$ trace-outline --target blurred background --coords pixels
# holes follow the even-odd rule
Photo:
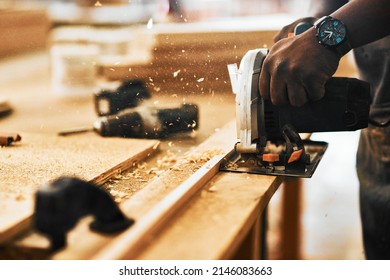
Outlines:
[[[224,94],[233,101],[226,65],[240,60],[247,50],[258,47],[272,47],[272,38],[280,28],[299,17],[307,15],[310,0],[184,0],[180,1],[156,0],[92,0],[0,0],[0,87],[0,95],[6,83],[50,76],[50,93],[56,96],[90,96],[93,91],[102,84],[135,77],[144,79],[154,94],[171,94],[176,91],[186,94],[200,94],[213,96],[217,93]],[[363,251],[361,243],[358,203],[358,186],[354,166],[358,133],[327,133],[313,136],[318,140],[328,141],[330,147],[313,178],[304,181],[301,187],[300,228],[299,233],[300,259],[363,259]],[[269,207],[269,259],[280,259],[278,234],[281,211],[280,206],[281,195],[278,190]],[[356,75],[353,59],[347,55],[337,74],[351,77]],[[32,72],[30,67],[21,72],[19,66],[26,61],[35,66]]]

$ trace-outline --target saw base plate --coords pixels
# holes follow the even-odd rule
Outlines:
[[[246,173],[266,175],[283,176],[303,178],[311,178],[324,154],[328,146],[327,142],[307,140],[303,140],[305,151],[310,157],[310,164],[306,165],[305,170],[292,169],[287,166],[273,166],[271,167],[262,165],[259,160],[259,155],[255,154],[245,154],[245,156],[238,153],[233,149],[223,160],[220,165],[220,171]]]

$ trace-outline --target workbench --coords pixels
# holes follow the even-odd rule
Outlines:
[[[236,257],[243,243],[252,245],[243,247],[250,250],[240,254],[242,258],[259,258],[261,253],[260,246],[260,231],[263,211],[282,180],[272,177],[265,177],[246,174],[218,173],[177,213],[150,242],[137,258],[144,259],[226,259]],[[1,73],[14,73],[10,75],[1,75],[2,82],[1,91],[15,109],[12,114],[1,120],[1,131],[18,132],[22,138],[22,142],[0,149],[2,165],[6,165],[17,149],[24,149],[26,159],[31,158],[47,146],[47,152],[51,151],[52,138],[60,138],[65,153],[61,160],[51,164],[58,164],[54,168],[61,169],[72,157],[66,154],[66,141],[70,145],[83,147],[86,141],[106,142],[113,141],[113,145],[125,147],[132,139],[105,139],[93,132],[61,138],[57,133],[66,129],[91,126],[96,117],[94,112],[92,98],[68,100],[54,96],[50,90],[48,58],[46,53],[37,53],[14,58],[1,64]],[[230,93],[210,95],[174,95],[181,102],[184,97],[186,101],[200,105],[200,129],[190,135],[180,135],[161,141],[159,151],[143,160],[149,171],[168,155],[176,159],[171,162],[176,163],[190,155],[194,161],[183,171],[177,171],[174,182],[168,182],[161,172],[144,176],[141,181],[130,177],[128,172],[134,174],[135,167],[117,175],[106,184],[113,194],[120,192],[125,194],[119,197],[118,201],[125,213],[137,221],[181,182],[186,179],[207,160],[201,159],[203,152],[213,150],[227,151],[232,148],[235,140],[234,105],[234,96]],[[48,244],[47,240],[29,228],[4,241],[3,246],[3,258],[46,258],[69,259],[93,259],[99,250],[114,240],[116,236],[105,236],[89,232],[86,222],[81,222],[69,235],[68,247],[55,254],[45,254]],[[40,177],[30,173],[23,179],[27,185],[20,187],[20,191],[13,189],[1,194],[2,201],[13,202],[12,209],[7,215],[17,215],[21,212],[20,208],[32,209],[30,197],[40,184],[44,184],[48,178]],[[10,172],[6,173],[2,172],[2,182],[16,181],[24,174]],[[171,95],[154,95],[153,99],[162,104],[172,102]],[[200,146],[204,142],[210,146],[198,152],[190,151]],[[147,145],[149,140],[137,140],[136,146]],[[158,170],[174,172],[169,166]],[[45,162],[36,160],[35,164],[45,166]],[[132,152],[123,150],[123,157]],[[100,156],[99,148],[92,152]],[[28,170],[27,165],[17,170]],[[47,154],[44,160],[50,160],[50,154]],[[91,158],[85,157],[86,166]],[[209,140],[209,136],[214,134],[214,139]],[[119,152],[113,148],[113,153]],[[8,188],[2,188],[3,193]]]
[[[100,234],[90,231],[88,227],[91,217],[85,217],[68,235],[68,245],[58,252],[50,252],[48,239],[31,229],[31,216],[34,204],[33,195],[41,186],[64,172],[101,184],[113,197],[125,214],[139,223],[178,188],[195,179],[198,170],[207,169],[207,165],[217,156],[224,155],[232,149],[236,141],[234,96],[231,92],[225,69],[227,63],[239,61],[244,49],[254,48],[260,39],[266,45],[271,45],[274,31],[249,30],[245,37],[237,38],[234,45],[226,41],[231,35],[222,29],[216,34],[206,34],[207,42],[214,47],[207,50],[209,65],[192,67],[199,61],[196,56],[196,49],[206,47],[197,39],[200,33],[182,35],[182,30],[160,36],[162,42],[154,51],[166,60],[155,61],[144,69],[149,74],[156,68],[168,71],[159,79],[156,75],[148,85],[152,92],[152,103],[161,106],[184,103],[196,103],[200,109],[199,129],[190,133],[180,134],[164,139],[129,139],[112,137],[104,138],[92,131],[64,137],[58,136],[58,132],[71,129],[91,127],[96,118],[92,96],[76,98],[59,97],[53,93],[50,83],[50,59],[47,50],[6,58],[0,64],[0,93],[7,98],[15,110],[12,114],[0,120],[0,131],[20,133],[22,142],[0,149],[2,171],[0,181],[4,184],[1,189],[0,227],[6,217],[25,220],[5,236],[0,232],[0,258],[11,259],[173,259],[258,259],[267,257],[264,244],[267,231],[265,227],[267,206],[282,183],[286,183],[282,177],[220,172],[208,173],[198,190],[189,197],[154,231],[145,236],[137,251],[126,252],[127,236],[132,236],[131,227],[123,233],[111,235]],[[278,255],[282,258],[299,258],[299,180],[288,181],[282,201],[281,228],[275,233],[280,235],[281,251]],[[177,65],[187,60],[191,62],[182,83],[176,86],[159,86],[159,82],[168,83],[166,79],[178,70]],[[127,77],[129,67],[120,65],[102,69],[101,73],[112,79],[123,79]],[[235,60],[226,62],[223,55],[216,56],[219,47],[214,43],[218,40],[224,40],[225,53],[231,53]],[[166,53],[170,49],[182,52],[180,45],[173,45],[173,41],[185,44],[185,55],[174,58],[174,53]],[[192,75],[197,83],[191,84],[185,79]],[[202,71],[211,75],[212,79],[206,75],[201,76]],[[16,182],[21,182],[18,186],[8,187]],[[9,167],[11,161],[15,170]],[[221,79],[213,77],[220,74]]]

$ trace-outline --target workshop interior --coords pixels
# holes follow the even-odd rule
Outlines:
[[[261,66],[279,29],[308,13],[309,1],[287,0],[55,0],[1,0],[0,5],[0,260],[41,260],[152,259],[329,260],[364,260],[359,209],[357,176],[355,170],[355,158],[360,130],[367,126],[370,85],[358,79],[354,58],[349,54],[342,58],[339,68],[326,87],[326,98],[298,108],[276,106],[259,97],[258,81]]]

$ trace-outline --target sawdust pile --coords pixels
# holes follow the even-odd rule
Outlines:
[[[179,184],[184,181],[213,157],[223,153],[223,150],[217,149],[212,150],[198,151],[189,151],[182,157],[178,159],[176,155],[169,150],[161,157],[156,160],[152,167],[150,163],[144,162],[140,163],[128,172],[121,174],[119,174],[105,184],[106,188],[114,198],[117,203],[121,203],[129,198],[157,178],[164,177],[164,181],[168,181],[169,184]]]

